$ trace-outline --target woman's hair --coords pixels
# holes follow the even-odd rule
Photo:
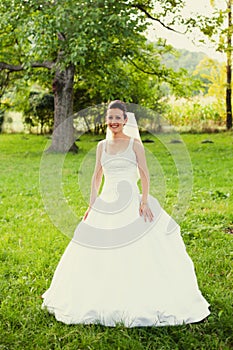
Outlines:
[[[107,110],[112,109],[118,108],[119,109],[123,111],[124,119],[128,118],[127,117],[127,109],[125,103],[119,100],[115,100],[111,102],[110,102],[108,106]]]

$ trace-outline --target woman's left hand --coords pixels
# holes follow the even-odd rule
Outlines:
[[[143,216],[145,221],[149,220],[150,222],[153,221],[154,216],[151,210],[148,205],[148,203],[144,203],[142,202],[141,201],[139,210],[140,216]]]

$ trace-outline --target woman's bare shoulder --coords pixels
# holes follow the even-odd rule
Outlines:
[[[142,145],[142,143],[139,139],[135,138],[134,139],[134,144],[137,145]]]
[[[105,140],[106,139],[102,140],[97,143],[97,147],[96,150],[97,154],[100,153],[98,154],[102,153],[103,148],[104,146]]]
[[[104,140],[99,141],[97,145],[98,146],[96,147],[101,149],[105,143],[106,139],[102,139]]]
[[[135,138],[134,137],[133,148],[135,152],[139,152],[144,150],[144,147],[141,141]]]

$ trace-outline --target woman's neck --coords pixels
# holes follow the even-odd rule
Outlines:
[[[127,135],[126,135],[122,132],[118,133],[112,133],[112,140],[123,139],[124,137],[124,139],[128,138]]]

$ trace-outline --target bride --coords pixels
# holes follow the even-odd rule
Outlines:
[[[180,232],[179,225],[165,212],[156,199],[149,194],[149,175],[143,146],[141,142],[136,121],[132,113],[127,113],[125,104],[117,99],[109,104],[106,116],[108,128],[106,139],[98,143],[96,154],[96,163],[92,181],[90,200],[89,206],[81,222],[78,226],[55,271],[50,287],[42,296],[44,300],[42,306],[55,316],[57,320],[67,324],[88,324],[99,323],[106,326],[114,326],[118,323],[123,323],[126,327],[178,325],[199,322],[209,315],[209,304],[199,290],[193,263],[186,251]],[[137,183],[140,176],[142,192],[140,195]],[[104,174],[104,183],[100,196],[98,194]]]

